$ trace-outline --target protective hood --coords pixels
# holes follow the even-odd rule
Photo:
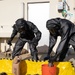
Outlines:
[[[25,26],[26,22],[22,17],[20,20],[19,18],[16,22],[16,26],[19,28],[21,28]]]
[[[55,18],[57,19],[51,19],[46,22],[46,25],[47,29],[57,28],[59,25],[60,18]]]

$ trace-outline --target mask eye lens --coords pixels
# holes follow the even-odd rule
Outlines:
[[[22,24],[24,25],[24,21]]]
[[[22,30],[23,29],[19,28],[19,32],[22,32]]]
[[[19,33],[20,32],[24,31],[24,27],[20,27],[19,29]]]
[[[54,29],[50,29],[49,32],[53,34],[55,33],[55,30]]]

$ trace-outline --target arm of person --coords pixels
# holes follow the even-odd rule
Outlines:
[[[33,33],[34,31],[35,36],[32,41],[32,42],[37,43],[38,43],[38,42],[41,38],[42,32],[41,34],[41,30],[40,32],[39,30],[33,23],[32,27]]]
[[[62,28],[62,33],[60,34],[62,34],[60,43],[59,44],[56,51],[57,55],[59,55],[62,51],[64,48],[65,47],[67,46],[68,39],[70,31],[70,27],[66,24],[64,24]]]
[[[17,32],[14,28],[13,31],[11,35],[10,40],[12,41],[15,36],[16,34],[17,36]]]
[[[48,54],[49,56],[53,48],[56,43],[57,39],[57,36],[53,36],[50,32],[49,41],[49,46],[48,50]]]
[[[11,45],[11,42],[17,33],[18,32],[15,27],[16,26],[13,26],[13,30],[10,38],[7,43],[10,45]]]
[[[53,60],[49,58],[51,58],[50,52],[51,53],[53,48],[56,43],[57,39],[57,36],[55,36],[50,33],[49,40],[49,46],[47,55],[44,59],[44,61],[47,60],[51,61]]]

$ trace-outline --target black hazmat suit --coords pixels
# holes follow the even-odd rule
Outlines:
[[[75,51],[75,25],[70,21],[66,19],[57,18],[53,18],[53,19],[48,20],[46,24],[46,26],[50,33],[49,44],[49,48],[48,52],[47,57],[44,58],[44,60],[51,58],[49,57],[52,50],[55,44],[56,44],[57,38],[59,35],[61,38],[61,40],[56,50],[56,54],[55,55],[51,60],[56,60],[57,56],[59,56],[59,60],[57,61],[63,61],[65,57],[67,52],[70,45],[72,45]]]
[[[41,33],[38,29],[32,22],[24,20],[25,19],[19,19],[15,22],[17,23],[13,25],[13,31],[11,35],[11,37],[8,42],[9,45],[11,45],[11,42],[15,36],[16,34],[17,36],[18,31],[20,33],[19,37],[17,41],[13,50],[12,56],[12,60],[15,56],[19,56],[23,47],[27,41],[29,44],[29,45],[32,57],[32,60],[38,60],[38,55],[36,47],[37,46],[39,41],[41,38]]]

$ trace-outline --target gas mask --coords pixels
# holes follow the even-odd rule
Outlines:
[[[16,27],[19,33],[24,32],[22,31],[26,31],[25,30],[26,21],[23,19],[18,19],[16,22]]]

